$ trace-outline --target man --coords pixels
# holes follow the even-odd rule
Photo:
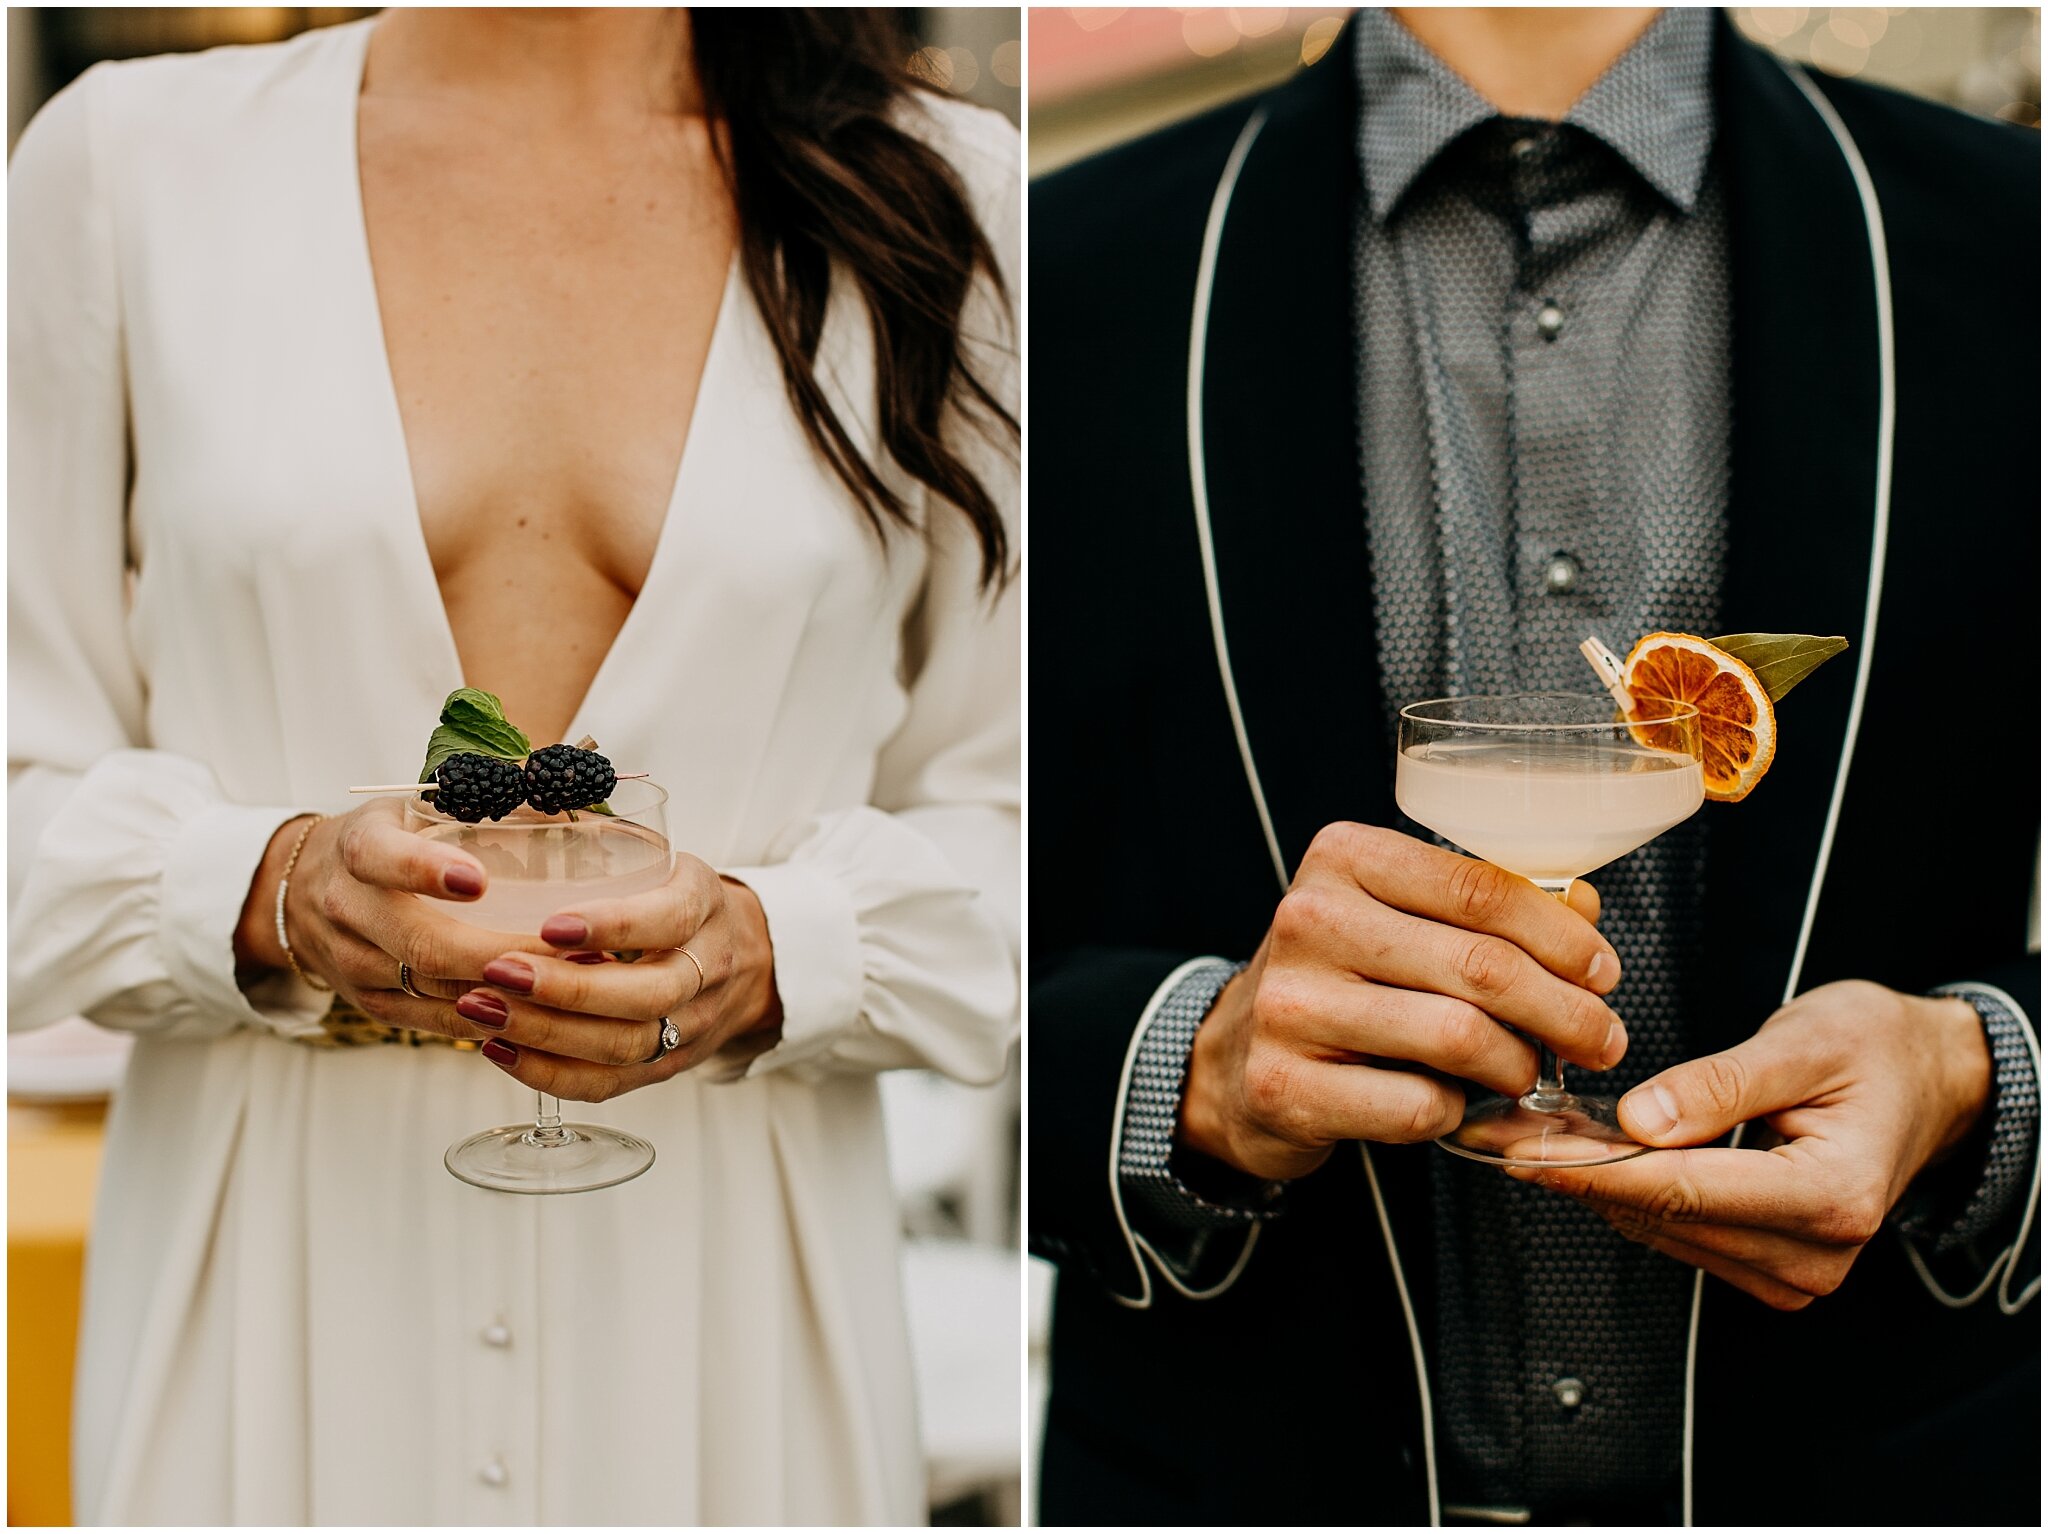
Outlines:
[[[2038,836],[2038,149],[2033,135],[1852,82],[1796,77],[1709,11],[1361,12],[1325,59],[1284,86],[1065,172],[1032,192],[1035,575],[1031,1218],[1037,1250],[1060,1264],[1041,1508],[1044,1522],[2038,1522],[2037,966],[2026,931]],[[1843,633],[1852,648],[1782,705],[1777,762],[1746,803],[1716,805],[1556,902],[1404,829],[1391,795],[1394,710],[1443,694],[1591,688],[1575,643],[1592,632],[1620,648],[1655,629]],[[1472,1093],[1526,1089],[1534,1052],[1488,1017],[1550,1045],[1624,1099],[1623,1125],[1660,1150],[1618,1165],[1514,1179],[1433,1148]]]

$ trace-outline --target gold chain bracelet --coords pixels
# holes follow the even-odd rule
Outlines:
[[[289,881],[305,844],[312,831],[326,816],[314,813],[294,844],[280,879],[275,900],[275,928],[277,940],[291,970],[304,983],[317,991],[332,992],[332,986],[310,975],[300,966],[287,937],[285,909]]]

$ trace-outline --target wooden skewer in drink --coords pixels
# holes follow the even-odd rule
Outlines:
[[[423,797],[436,793],[440,785],[430,781],[419,783],[353,786],[347,790],[351,794],[417,793]],[[623,781],[648,778],[652,775],[647,772],[615,773],[616,780]],[[574,744],[578,750],[596,751],[595,739],[587,735]]]
[[[1579,648],[1623,713],[1633,713],[1634,701],[1623,684],[1625,665],[1597,636],[1589,636]]]
[[[435,794],[438,790],[439,784],[429,781],[419,783],[353,786],[346,790],[351,794],[417,793],[423,796]],[[618,781],[645,779],[652,775],[647,772],[614,774]]]

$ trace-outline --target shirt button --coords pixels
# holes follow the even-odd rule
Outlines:
[[[512,1341],[512,1335],[508,1327],[501,1321],[495,1321],[482,1330],[481,1338],[487,1345],[497,1348],[508,1348]]]
[[[1580,572],[1579,564],[1570,554],[1556,553],[1546,563],[1544,574],[1545,584],[1551,592],[1560,594],[1570,592],[1575,588]]]
[[[1563,330],[1565,317],[1561,308],[1554,301],[1545,303],[1538,311],[1535,317],[1535,322],[1538,330],[1547,339],[1555,339]]]
[[[501,1458],[495,1457],[479,1468],[479,1478],[484,1484],[494,1487],[504,1486],[509,1478],[509,1471]]]
[[[1568,1410],[1577,1408],[1583,1401],[1585,1394],[1585,1388],[1582,1382],[1573,1377],[1564,1377],[1554,1382],[1552,1388],[1553,1393],[1561,1407]]]
[[[1534,158],[1540,147],[1538,140],[1532,136],[1524,136],[1513,141],[1510,147],[1510,153],[1516,161],[1525,163]]]

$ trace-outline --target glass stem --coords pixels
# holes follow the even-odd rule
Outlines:
[[[576,1137],[562,1125],[558,1098],[544,1092],[537,1092],[536,1126],[527,1138],[531,1143],[541,1146],[560,1146],[571,1142]]]
[[[1539,1045],[1539,1080],[1535,1087],[1520,1099],[1521,1106],[1536,1112],[1557,1112],[1571,1107],[1577,1100],[1563,1088],[1562,1067],[1555,1053],[1549,1047]]]
[[[1558,1112],[1574,1106],[1577,1100],[1563,1088],[1562,1062],[1548,1045],[1539,1043],[1539,1078],[1534,1088],[1520,1099],[1520,1106],[1535,1112]],[[1573,881],[1535,880],[1539,887],[1561,900],[1565,899]]]

